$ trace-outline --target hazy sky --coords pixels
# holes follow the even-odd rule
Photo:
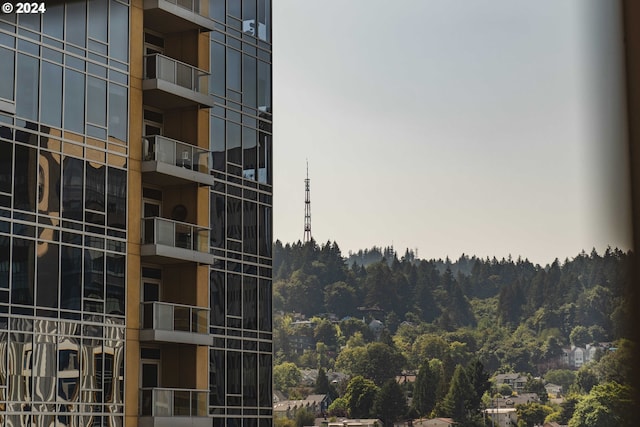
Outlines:
[[[274,163],[274,237],[288,243],[303,239],[305,162],[308,158],[311,183],[312,235],[320,243],[335,239],[345,255],[359,249],[393,244],[397,251],[417,248],[419,258],[457,258],[461,254],[503,257],[520,255],[543,265],[595,247],[601,252],[607,245],[630,248],[624,106],[617,3],[597,0],[528,1],[498,0],[323,0],[273,0]]]

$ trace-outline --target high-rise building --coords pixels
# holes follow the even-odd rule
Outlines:
[[[0,426],[231,426],[264,427],[272,425],[272,330],[271,307],[272,181],[271,30],[270,0],[72,0],[47,2],[32,13],[0,13]]]

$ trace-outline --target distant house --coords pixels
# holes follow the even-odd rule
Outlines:
[[[328,423],[328,427],[383,427],[382,421],[378,419],[344,419]]]
[[[332,401],[328,395],[309,395],[306,399],[298,400],[285,400],[274,403],[273,408],[274,417],[290,418],[291,419],[295,418],[297,412],[302,409],[305,409],[315,415],[320,416],[326,412]]]
[[[545,386],[548,395],[557,396],[562,394],[562,386],[555,384],[551,383],[547,383]]]
[[[602,351],[612,350],[611,343],[605,342],[593,344],[588,344],[584,347],[572,346],[568,348],[567,347],[563,348],[562,361],[564,366],[571,368],[577,369],[586,363],[593,361],[597,358],[598,352],[604,352]]]
[[[492,399],[490,405],[491,408],[512,408],[519,404],[525,404],[535,402],[539,403],[540,401],[539,396],[535,393],[522,393],[517,395],[505,397],[500,398]]]
[[[451,427],[459,424],[450,418],[434,418],[432,419],[423,419],[415,420],[411,423],[413,427]]]
[[[517,414],[516,409],[512,407],[506,408],[489,408],[484,410],[484,414],[487,420],[491,420],[491,425],[499,427],[512,427],[517,425]]]
[[[380,320],[374,319],[369,323],[368,328],[372,331],[376,338],[379,338],[380,334],[384,328],[384,325]]]
[[[499,374],[494,377],[494,380],[497,387],[503,384],[509,385],[513,391],[519,393],[523,391],[528,379],[527,377],[520,374],[512,373],[506,374]]]

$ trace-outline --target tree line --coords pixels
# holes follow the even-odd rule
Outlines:
[[[627,319],[632,308],[625,296],[631,284],[628,271],[633,262],[633,254],[609,247],[603,254],[583,252],[572,258],[542,266],[521,258],[493,259],[463,255],[456,259],[421,260],[409,249],[401,257],[391,248],[374,248],[344,257],[336,242],[283,244],[278,240],[274,246],[274,344],[276,352],[274,374],[274,384],[299,397],[305,391],[294,385],[282,386],[280,371],[283,366],[345,372],[350,380],[330,387],[336,398],[333,407],[334,413],[363,414],[354,402],[368,402],[368,413],[384,420],[406,416],[451,416],[463,425],[479,425],[479,411],[498,390],[489,387],[488,376],[502,372],[528,373],[532,382],[527,387],[544,395],[542,379],[549,375],[554,381],[561,381],[582,402],[592,389],[612,383],[627,387],[623,377],[630,368],[624,363],[632,352],[630,343],[624,340],[628,333]],[[576,373],[562,365],[563,347],[605,342],[624,349],[614,354],[597,354],[597,362]],[[402,371],[416,373],[416,382],[404,386],[403,395],[413,398],[411,407],[394,404],[403,414],[383,415],[382,404],[374,405],[376,399],[388,401],[397,393],[397,377]],[[553,418],[568,422],[580,406],[576,402],[568,409],[534,406],[521,409],[523,419]],[[302,350],[294,341],[302,337],[313,344]],[[376,318],[384,327],[376,332],[368,325]],[[313,322],[297,322],[301,317]]]

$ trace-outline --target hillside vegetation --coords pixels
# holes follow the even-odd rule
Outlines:
[[[586,396],[595,385],[613,383],[624,386],[630,367],[632,344],[626,340],[630,307],[624,296],[631,285],[628,273],[634,254],[608,248],[604,254],[582,252],[573,258],[541,266],[524,259],[485,259],[464,255],[455,260],[419,260],[411,250],[399,255],[391,248],[372,248],[344,257],[336,242],[283,244],[278,240],[274,246],[274,341],[276,355],[274,373],[275,386],[297,398],[306,391],[290,380],[285,386],[279,381],[284,369],[320,368],[322,372],[340,372],[352,379],[362,377],[366,386],[390,393],[387,382],[404,372],[418,374],[416,388],[422,385],[410,411],[394,417],[413,415],[453,416],[461,423],[472,425],[478,411],[497,390],[490,390],[487,379],[497,373],[522,373],[530,378],[529,389],[540,391],[545,375],[565,383],[565,393],[570,390],[573,396]],[[611,344],[603,347],[621,350],[610,354],[600,351],[595,361],[574,372],[565,366],[562,348],[605,342]],[[349,383],[338,383],[330,388],[338,399],[333,407],[348,412]],[[576,409],[549,408],[543,416],[568,422]],[[452,388],[475,388],[475,393],[467,394],[462,408]],[[368,415],[374,416],[375,400],[372,396]],[[410,398],[414,392],[412,383],[405,391]]]

